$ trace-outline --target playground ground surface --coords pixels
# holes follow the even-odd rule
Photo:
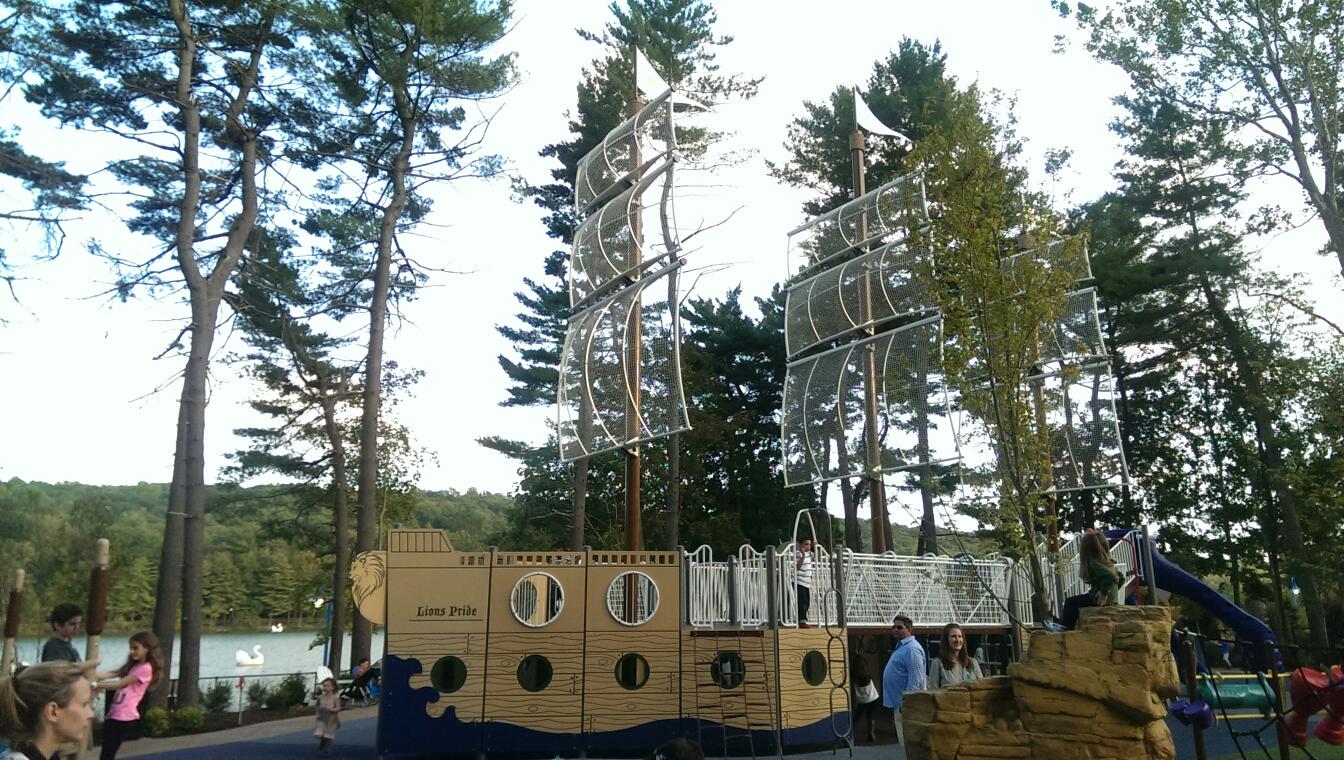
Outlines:
[[[258,724],[203,734],[139,740],[123,745],[119,757],[152,760],[229,760],[240,757],[256,760],[288,758],[319,757],[316,741],[312,734],[314,720],[309,716]],[[375,758],[374,741],[377,707],[347,709],[331,755],[332,759],[371,760]],[[1206,734],[1206,756],[1211,760],[1240,760],[1236,745],[1221,722]],[[904,760],[905,754],[900,747],[889,744],[856,747],[852,756],[858,760]],[[1189,729],[1169,720],[1180,760],[1195,760],[1194,739]],[[1253,740],[1241,740],[1245,757],[1252,760],[1279,760],[1272,726],[1262,736],[1272,752],[1268,757]],[[1313,755],[1321,760],[1344,760],[1344,746],[1330,746],[1313,739],[1309,747]],[[792,760],[822,760],[850,757],[845,749],[827,750],[787,755]],[[1258,721],[1238,721],[1241,730],[1259,727]],[[1293,748],[1290,755],[1295,760],[1307,758],[1304,752]],[[632,758],[646,757],[653,748],[630,754]]]

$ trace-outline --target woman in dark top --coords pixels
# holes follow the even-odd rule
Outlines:
[[[40,657],[40,662],[63,661],[78,663],[82,658],[71,642],[82,623],[82,609],[76,605],[71,603],[61,603],[53,609],[48,620],[53,634],[44,645]]]

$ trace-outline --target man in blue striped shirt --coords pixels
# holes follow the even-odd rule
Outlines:
[[[893,622],[892,631],[897,643],[884,669],[882,682],[884,706],[892,709],[898,741],[901,745],[905,745],[901,713],[902,698],[905,692],[927,689],[927,657],[922,647],[914,637],[912,620],[904,615],[896,615]]]

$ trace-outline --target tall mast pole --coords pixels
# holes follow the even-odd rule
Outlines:
[[[889,548],[887,538],[889,523],[887,518],[885,490],[881,472],[880,447],[878,437],[876,345],[870,342],[864,349],[865,441],[866,445],[865,474],[869,487],[873,552],[882,554]],[[857,199],[865,194],[865,138],[858,124],[857,109],[854,118],[854,128],[848,140],[852,162],[853,197]],[[873,287],[871,271],[865,271],[863,287],[864,294],[863,319],[866,324],[872,321],[872,295]],[[866,212],[860,219],[859,240],[867,239]],[[864,331],[869,336],[875,335],[874,326],[870,324]]]
[[[638,437],[638,419],[641,400],[641,384],[640,367],[642,343],[642,299],[636,296],[631,305],[628,320],[627,342],[624,354],[627,388],[626,431],[627,440]],[[639,444],[628,445],[624,452],[625,465],[626,517],[626,550],[631,551],[642,551],[641,510],[640,494],[641,462]],[[642,261],[642,195],[637,193],[631,196],[629,223],[632,238],[630,267],[636,273]],[[628,108],[630,116],[637,115],[644,105],[637,84],[637,77],[632,76],[633,96]],[[637,167],[643,164],[636,135],[632,165]],[[637,187],[642,179],[642,173],[637,173],[630,181]],[[638,65],[637,60],[632,60],[632,74]]]

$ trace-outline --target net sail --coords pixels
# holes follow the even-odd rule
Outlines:
[[[922,172],[916,172],[898,178],[825,214],[816,217],[789,233],[788,256],[790,272],[799,273],[813,267],[825,266],[863,246],[889,243],[905,236],[907,231],[921,226],[929,220]]]
[[[789,356],[794,357],[820,344],[880,323],[935,310],[937,306],[916,269],[928,257],[920,251],[910,250],[904,241],[897,241],[829,268],[791,287],[787,293],[785,320],[786,349]]]
[[[785,485],[794,486],[950,463],[960,473],[959,498],[999,498],[1002,485],[997,479],[1001,457],[1014,455],[993,438],[994,393],[986,387],[960,394],[949,386],[942,363],[941,317],[928,283],[932,270],[932,255],[913,246],[905,231],[928,222],[922,177],[916,173],[898,179],[790,232],[790,263],[800,263],[811,275],[789,287],[785,311],[786,350],[789,357],[781,419]],[[1057,317],[1040,326],[1027,382],[1020,388],[995,390],[1013,395],[1014,402],[1039,412],[1051,465],[1043,483],[1028,484],[1037,493],[1064,493],[1125,485],[1127,477],[1095,288],[1079,287],[1092,276],[1087,248],[1080,238],[1065,238],[1004,258],[1001,267],[1020,293],[1031,292],[1048,278],[1055,283],[1062,270],[1075,289],[1066,293]],[[877,460],[870,463],[865,431],[867,355],[876,358]],[[904,321],[911,323],[865,338],[865,333]]]
[[[932,317],[793,362],[787,367],[781,424],[785,482],[790,486],[815,483],[839,478],[871,474],[866,462],[865,413],[865,381],[868,353],[875,357],[879,460],[876,469],[880,472],[895,472],[923,465],[953,461],[957,458],[955,437],[951,433],[947,385],[942,365],[941,319]]]
[[[575,232],[569,271],[570,308],[578,308],[626,279],[636,279],[641,272],[656,266],[680,248],[675,232],[675,217],[673,210],[674,167],[672,162],[666,161],[645,174],[640,182],[616,196],[586,219]]]
[[[634,115],[606,135],[601,143],[582,158],[577,165],[575,188],[575,212],[582,217],[604,203],[622,190],[623,186],[674,155],[676,140],[674,110],[677,103],[673,91],[669,89],[651,100]]]
[[[558,432],[561,460],[566,462],[633,445],[689,429],[689,420],[681,382],[676,274],[680,264],[673,264],[636,282],[572,318],[568,326],[560,363],[558,411]]]

